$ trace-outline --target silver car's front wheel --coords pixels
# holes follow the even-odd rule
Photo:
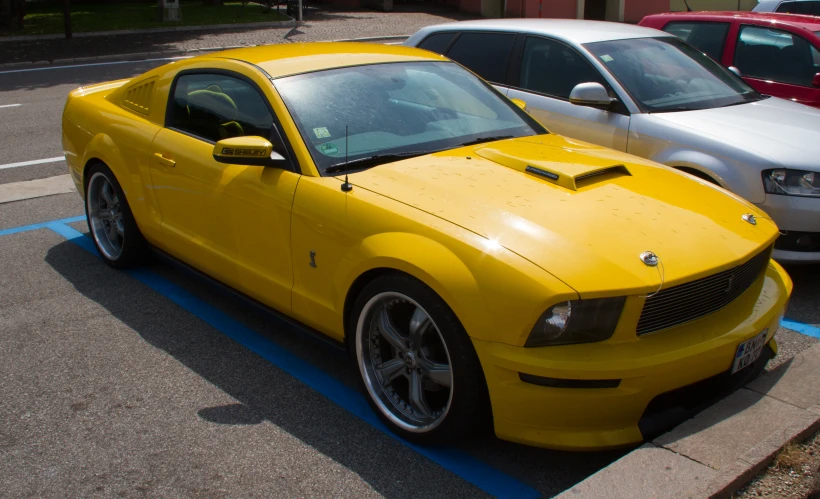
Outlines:
[[[383,422],[402,437],[421,443],[440,444],[489,426],[491,416],[486,384],[479,361],[471,340],[453,311],[432,289],[413,277],[399,272],[387,271],[363,287],[352,307],[348,327],[350,352],[366,391],[368,402]]]
[[[443,338],[437,327],[425,310],[409,297],[397,292],[383,292],[372,297],[363,308],[357,328],[357,356],[361,373],[367,390],[384,416],[397,426],[409,432],[421,433],[433,430],[446,418],[452,401],[453,385],[450,356]]]

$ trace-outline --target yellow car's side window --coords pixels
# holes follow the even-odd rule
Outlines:
[[[212,142],[216,142],[223,139],[242,136],[256,136],[269,137],[273,118],[260,93],[248,83],[238,78],[220,74],[186,74],[177,78],[169,106],[169,114],[166,127],[173,128]]]

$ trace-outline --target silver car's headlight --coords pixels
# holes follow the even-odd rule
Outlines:
[[[525,344],[526,347],[583,343],[602,341],[611,337],[614,332],[621,314],[625,301],[624,297],[565,301],[552,306],[543,313],[532,330]]]
[[[770,194],[811,197],[820,197],[820,173],[808,171],[781,168],[762,171],[765,192]]]

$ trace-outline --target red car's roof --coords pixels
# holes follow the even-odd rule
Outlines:
[[[820,30],[820,17],[807,15],[775,13],[737,11],[701,11],[699,12],[673,12],[646,16],[643,20],[647,21],[660,18],[675,19],[681,19],[694,18],[702,20],[719,21],[728,18],[736,18],[742,21],[760,25],[769,25],[773,23],[796,26],[812,31],[816,31]]]

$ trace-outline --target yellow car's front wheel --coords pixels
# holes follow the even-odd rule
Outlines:
[[[401,274],[388,274],[377,278],[366,286],[357,300],[351,320],[355,337],[351,345],[353,355],[371,405],[380,417],[392,430],[406,438],[425,443],[439,443],[460,436],[486,421],[486,387],[477,356],[467,334],[451,310],[429,287],[409,276]]]

